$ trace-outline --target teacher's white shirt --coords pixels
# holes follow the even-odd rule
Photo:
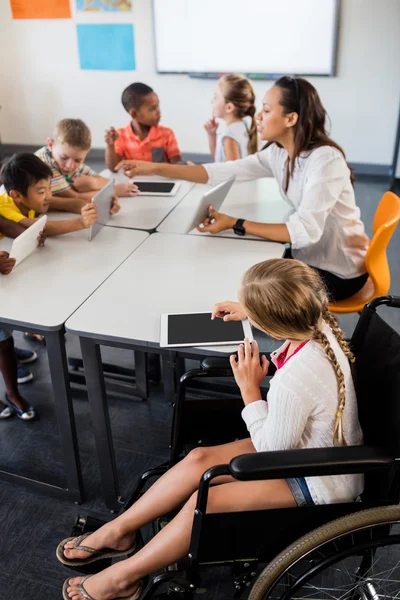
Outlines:
[[[288,189],[285,193],[286,174],[288,155],[285,149],[279,147],[272,143],[268,148],[243,159],[221,163],[204,164],[209,177],[209,183],[213,184],[235,175],[238,182],[273,176],[278,181],[282,197],[295,209],[286,223],[291,240],[293,257],[310,265],[330,272],[344,279],[354,278],[365,273],[365,257],[369,244],[355,199],[354,191],[350,178],[350,171],[341,152],[329,146],[323,146],[309,152],[303,152],[297,160],[293,174],[290,178]]]

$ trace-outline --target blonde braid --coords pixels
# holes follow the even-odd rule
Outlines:
[[[323,320],[328,324],[332,331],[336,339],[342,350],[352,364],[355,362],[355,357],[352,351],[351,351],[337,320],[336,317],[325,308],[322,315]]]
[[[313,340],[320,345],[328,357],[334,369],[336,375],[338,388],[338,398],[339,398],[334,431],[333,442],[334,446],[344,446],[346,443],[343,434],[342,418],[346,400],[344,375],[333,350],[326,335],[322,332],[320,328],[316,327],[313,334]]]

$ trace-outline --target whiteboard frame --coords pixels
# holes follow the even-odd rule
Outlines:
[[[243,73],[249,80],[276,80],[285,75],[304,77],[335,77],[337,74],[338,50],[339,42],[339,32],[341,9],[341,0],[334,0],[334,28],[332,56],[330,72],[325,74],[317,73],[293,73],[288,72],[276,73],[257,73],[251,72]],[[157,46],[155,20],[155,4],[156,0],[152,0],[152,20],[153,40],[155,67],[157,74],[164,75],[171,75],[182,74],[187,75],[192,78],[209,79],[218,79],[227,73],[221,72],[202,72],[180,71],[160,71],[157,62]]]

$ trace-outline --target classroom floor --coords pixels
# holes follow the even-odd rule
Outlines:
[[[68,535],[78,513],[85,514],[88,510],[102,518],[110,518],[102,500],[95,450],[88,405],[84,389],[74,386],[73,393],[86,495],[85,503],[79,507],[66,501],[58,500],[33,493],[23,487],[0,482],[0,600],[55,600],[61,597],[62,582],[73,573],[56,560],[55,549],[59,541]],[[40,419],[31,423],[25,423],[15,418],[0,422],[0,450],[1,464],[4,468],[17,470],[32,476],[45,473],[57,477],[62,477],[62,458],[53,406],[46,352],[42,347],[25,342],[19,332],[15,337],[18,346],[33,348],[39,353],[39,360],[32,367],[34,382],[21,386],[24,394],[40,412]],[[172,407],[164,401],[161,386],[153,386],[149,400],[144,402],[120,396],[109,395],[110,413],[122,494],[126,494],[137,476],[145,470],[162,462],[168,453]],[[368,233],[370,234],[373,215],[382,194],[387,188],[386,180],[364,179],[356,183],[356,195]],[[229,568],[217,568],[204,581],[205,592],[200,596],[205,600],[230,600],[233,596]],[[391,241],[388,253],[392,278],[391,294],[400,294],[400,230]],[[130,367],[134,353],[108,348],[103,353],[103,360]],[[386,309],[380,314],[400,333],[400,310]],[[340,319],[346,335],[350,336],[358,317],[351,315]],[[74,338],[67,336],[67,350],[69,355],[79,356],[78,344]],[[0,398],[4,396],[1,381]]]

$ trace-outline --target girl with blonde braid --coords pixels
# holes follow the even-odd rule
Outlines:
[[[255,117],[256,110],[255,103],[255,93],[249,80],[242,75],[234,74],[229,74],[221,77],[217,83],[212,100],[212,117],[204,126],[208,136],[210,152],[216,163],[243,158],[258,151],[258,138]]]
[[[76,577],[64,581],[63,600],[138,600],[141,593],[141,580],[147,575],[177,561],[188,553],[198,486],[201,475],[213,465],[229,463],[234,456],[260,451],[323,447],[344,444],[357,445],[362,443],[362,432],[358,421],[356,400],[349,362],[353,357],[335,320],[328,312],[326,291],[318,274],[305,264],[295,260],[278,259],[256,264],[245,273],[239,293],[240,304],[229,302],[214,306],[213,316],[227,320],[249,318],[252,324],[273,337],[287,341],[270,357],[277,370],[272,380],[266,401],[261,399],[260,384],[271,368],[266,356],[260,359],[257,343],[246,341],[231,358],[231,365],[245,405],[242,413],[251,437],[218,446],[196,448],[160,478],[124,513],[94,532],[77,538],[66,538],[57,547],[57,557],[64,565],[77,566],[100,559],[105,555],[135,554],[88,578]],[[223,476],[209,490],[207,512],[214,513],[260,510],[308,504],[321,504],[355,500],[363,489],[362,474],[261,481],[239,481]],[[177,508],[179,512],[166,526],[141,549],[135,552],[135,534],[140,527]]]

